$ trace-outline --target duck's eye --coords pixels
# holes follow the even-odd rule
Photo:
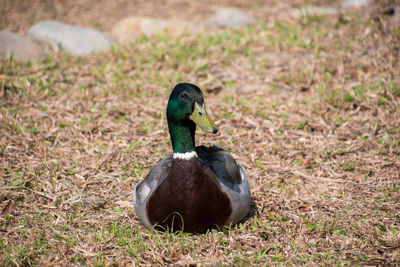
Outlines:
[[[183,93],[180,93],[179,96],[182,100],[183,99],[187,96]]]
[[[198,113],[199,116],[203,116],[203,114],[200,110]]]

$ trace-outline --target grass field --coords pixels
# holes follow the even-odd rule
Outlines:
[[[390,28],[383,17],[375,20],[367,13],[355,12],[338,17],[318,17],[308,16],[297,19],[269,19],[237,31],[204,32],[173,39],[165,35],[139,39],[128,47],[115,47],[108,53],[76,58],[60,53],[42,62],[21,64],[9,60],[0,63],[0,243],[0,266],[87,265],[91,266],[128,265],[337,265],[400,265],[400,93],[399,30]],[[132,192],[134,187],[161,158],[171,153],[165,110],[170,91],[178,81],[195,83],[203,89],[210,116],[222,130],[218,136],[197,131],[197,144],[211,145],[215,143],[227,148],[245,168],[250,182],[252,197],[252,211],[245,221],[231,228],[199,235],[150,232],[139,223],[132,206]]]

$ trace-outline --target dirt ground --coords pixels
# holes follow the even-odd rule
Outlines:
[[[220,6],[236,6],[258,18],[256,25],[235,31],[206,32],[186,35],[177,40],[164,35],[139,39],[127,47],[114,47],[110,52],[84,57],[71,57],[61,52],[44,61],[24,64],[6,61],[0,63],[0,266],[87,265],[91,266],[172,265],[274,265],[375,265],[388,266],[400,265],[400,31],[391,21],[394,1],[378,1],[367,9],[357,9],[329,17],[306,16],[298,19],[287,16],[289,10],[304,5],[340,5],[334,1],[176,1],[88,1],[1,1],[0,27],[25,33],[33,23],[45,19],[54,19],[108,31],[119,19],[131,15],[144,15],[162,18],[177,18],[201,23]],[[212,145],[216,143],[230,150],[235,159],[243,164],[250,181],[252,200],[251,212],[243,222],[231,228],[199,235],[152,232],[145,229],[134,214],[132,203],[132,189],[161,158],[171,153],[165,113],[168,96],[175,84],[182,81],[195,83],[203,89],[209,113],[221,130],[219,136],[197,131],[196,144]]]
[[[64,1],[60,0],[32,0],[28,1],[20,0],[15,1],[11,0],[2,0],[1,7],[0,28],[5,28],[22,33],[26,33],[33,24],[39,21],[47,19],[56,19],[64,22],[88,27],[92,27],[106,32],[110,30],[113,25],[121,19],[128,16],[137,15],[168,19],[181,19],[197,23],[203,23],[205,19],[212,15],[216,9],[224,6],[237,7],[261,19],[271,16],[278,17],[280,13],[291,8],[303,6],[305,2],[298,0],[283,1],[271,0],[272,1],[258,0],[249,1],[243,0],[232,1],[220,0],[213,1],[207,0],[198,1],[178,0],[153,0],[149,1],[143,0],[125,0],[111,1],[101,0],[97,1],[85,0]],[[337,1],[319,0],[306,1],[309,5],[314,4],[330,4],[338,5]]]

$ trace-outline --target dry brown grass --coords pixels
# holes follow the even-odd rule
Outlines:
[[[354,13],[338,18],[305,18],[295,21],[278,21],[278,15],[247,29],[186,36],[178,41],[162,36],[139,40],[127,48],[117,47],[111,52],[89,57],[73,58],[59,53],[51,60],[33,64],[1,63],[0,70],[0,202],[0,265],[190,265],[262,265],[321,265],[348,264],[371,265],[400,265],[400,108],[399,51],[394,45],[395,37],[383,20],[379,22],[369,19],[369,14]],[[171,152],[165,116],[166,101],[171,88],[179,81],[193,82],[203,88],[210,115],[221,129],[220,136],[197,133],[197,143],[209,145],[217,143],[231,150],[235,158],[243,163],[250,180],[253,201],[252,212],[242,224],[222,232],[214,232],[197,236],[148,232],[138,221],[133,212],[131,193],[134,187],[157,161]]]

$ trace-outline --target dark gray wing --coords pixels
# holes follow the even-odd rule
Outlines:
[[[144,179],[143,182],[150,184],[154,183],[158,185],[159,184],[166,178],[167,174],[172,162],[172,157],[173,155],[171,154],[161,160],[152,168],[148,174]]]
[[[241,184],[242,180],[240,173],[240,170],[238,165],[229,152],[219,146],[215,145],[211,147],[201,146],[196,147],[196,152],[202,165],[210,167],[220,181],[229,188],[234,189],[235,185]]]
[[[135,186],[133,198],[134,198],[134,205],[135,211],[140,221],[144,224],[146,228],[151,229],[151,225],[147,217],[146,209],[146,205],[148,200],[150,196],[158,186],[160,184],[164,181],[168,174],[169,169],[171,165],[172,159],[172,154],[163,159],[154,166],[149,173],[140,183]]]

